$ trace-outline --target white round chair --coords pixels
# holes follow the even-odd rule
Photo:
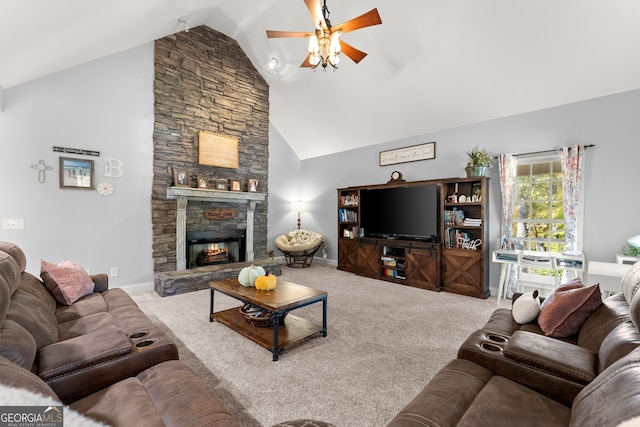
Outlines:
[[[316,252],[323,246],[323,258],[327,258],[326,240],[322,234],[308,230],[298,229],[278,236],[275,240],[275,247],[285,255],[286,262],[289,267],[299,267],[304,268],[310,266]]]

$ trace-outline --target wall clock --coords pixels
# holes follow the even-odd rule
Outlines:
[[[98,184],[97,183],[96,189],[98,193],[104,196],[108,196],[112,194],[114,190],[114,186],[111,184],[107,182],[102,182]]]

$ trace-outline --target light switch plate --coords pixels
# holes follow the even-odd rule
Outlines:
[[[24,219],[2,219],[2,229],[5,230],[20,230],[24,229]]]

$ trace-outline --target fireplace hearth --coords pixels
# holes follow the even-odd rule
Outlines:
[[[209,265],[239,262],[245,261],[246,241],[246,230],[199,230],[197,231],[187,231],[186,242],[186,264],[187,268],[192,268]]]

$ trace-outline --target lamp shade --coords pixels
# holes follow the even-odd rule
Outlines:
[[[640,235],[636,235],[628,239],[628,243],[632,246],[640,249]]]
[[[291,211],[300,213],[305,211],[305,203],[302,201],[295,201],[297,202],[292,202],[291,207]]]

